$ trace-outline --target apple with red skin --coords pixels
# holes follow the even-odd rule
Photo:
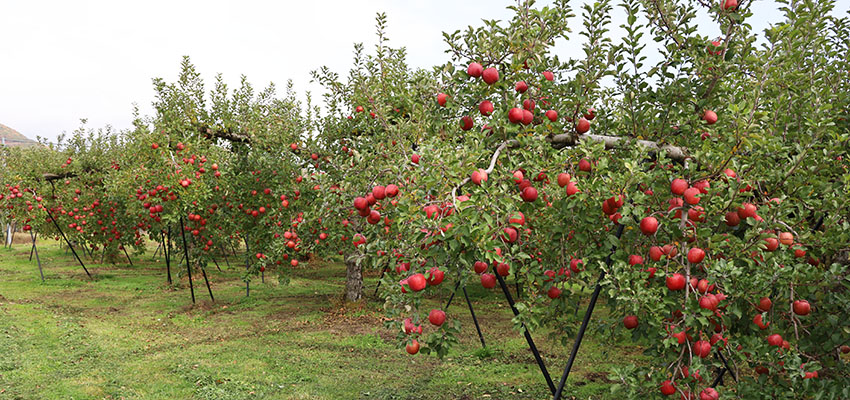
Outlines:
[[[773,334],[769,336],[768,336],[767,340],[769,345],[774,346],[778,346],[776,347],[782,346],[783,342],[781,335],[777,334]]]
[[[159,145],[157,143],[153,143],[151,146],[154,150],[158,149]]]
[[[705,257],[705,251],[699,248],[691,248],[688,252],[687,257],[689,263],[696,264],[702,262]]]
[[[484,70],[482,74],[482,77],[485,83],[489,85],[496,83],[499,79],[499,74],[497,69],[493,67],[489,67]]]
[[[536,189],[530,186],[525,188],[524,188],[521,193],[521,198],[526,202],[535,202],[538,197],[538,193]]]
[[[420,160],[420,156],[417,154],[413,154],[411,157],[411,162],[415,163],[413,164],[418,164]]]
[[[707,388],[706,388],[701,392],[699,396],[699,400],[718,400],[719,398],[719,393],[713,388],[709,387]]]
[[[480,280],[483,287],[487,289],[491,289],[495,287],[496,283],[496,279],[495,275],[488,273],[484,273],[480,276]]]
[[[691,205],[695,205],[699,203],[700,199],[700,194],[701,194],[699,189],[694,187],[690,187],[683,192],[685,202]]]
[[[707,341],[701,340],[694,343],[693,350],[694,355],[696,355],[701,358],[705,358],[709,356],[711,352],[711,344]]]
[[[574,195],[579,192],[579,190],[576,183],[574,182],[569,182],[567,185],[566,189],[566,193],[569,197],[570,196]]]
[[[587,119],[583,118],[580,118],[577,123],[575,129],[578,134],[583,134],[589,131],[590,129],[590,123]]]
[[[482,116],[488,116],[494,111],[494,107],[492,102],[488,100],[483,100],[479,105],[479,111]]]
[[[736,226],[740,224],[741,219],[738,213],[734,211],[731,211],[725,214],[725,221],[726,225],[732,227]]]
[[[418,273],[413,275],[408,278],[408,285],[410,289],[417,292],[425,289],[427,283],[426,279],[422,273]]]
[[[386,188],[383,186],[380,185],[373,187],[372,192],[373,197],[377,200],[381,200],[385,198],[386,196]]]
[[[418,353],[420,348],[420,344],[417,340],[413,339],[411,343],[406,345],[406,350],[410,355],[414,355]]]
[[[625,328],[630,330],[636,328],[638,325],[638,320],[637,316],[631,315],[627,315],[623,320],[623,324]]]
[[[523,81],[518,81],[515,86],[515,90],[520,93],[525,93],[528,89],[528,85]]]
[[[551,299],[556,299],[560,297],[562,293],[560,289],[554,286],[552,286],[547,292],[547,296]]]
[[[516,124],[522,123],[523,121],[524,110],[516,107],[509,110],[508,117],[510,122]]]
[[[441,270],[435,267],[426,272],[428,275],[426,280],[428,285],[436,286],[443,282],[445,273]]]
[[[474,268],[475,273],[480,274],[486,271],[488,267],[489,266],[485,263],[481,261],[476,261],[473,266]]]
[[[480,186],[482,182],[486,182],[488,179],[488,175],[486,171],[482,169],[478,169],[478,170],[472,172],[471,176],[470,178],[473,183]]]
[[[800,316],[804,316],[808,315],[811,311],[811,307],[808,301],[804,300],[795,300],[792,305],[794,313]]]
[[[591,172],[591,163],[586,159],[582,159],[579,163],[579,170],[582,172]]]
[[[724,0],[721,8],[725,11],[732,11],[736,9],[738,5],[738,1],[736,0]]]
[[[565,187],[571,181],[571,177],[570,174],[566,173],[560,173],[557,177],[557,182],[560,187]]]
[[[544,71],[542,74],[547,81],[553,81],[554,79],[554,74],[550,71]]]
[[[474,122],[472,118],[469,116],[462,116],[460,126],[462,130],[466,131],[470,130],[474,126]]]
[[[678,273],[674,273],[666,278],[666,285],[670,291],[675,291],[684,290],[686,282],[684,275]]]
[[[662,395],[669,396],[675,394],[677,391],[671,380],[666,380],[664,381],[663,381],[660,387],[660,392],[661,390]]]
[[[385,191],[386,196],[392,198],[396,197],[399,193],[399,187],[394,184],[390,184],[386,186]]]
[[[437,99],[438,103],[441,107],[445,107],[446,104],[449,96],[447,94],[443,93],[439,93],[437,96]]]
[[[510,273],[510,265],[506,263],[502,262],[501,262],[497,264],[496,270],[499,275],[505,277],[503,276],[508,276]]]
[[[683,179],[678,178],[671,181],[671,192],[675,195],[679,196],[683,195],[689,186],[687,181]]]
[[[841,353],[844,354],[850,354],[850,346],[846,345],[842,345],[840,349]]]
[[[436,326],[440,326],[444,323],[446,319],[446,315],[444,311],[437,309],[432,309],[429,314],[428,318],[430,323]]]
[[[702,119],[704,119],[708,125],[712,125],[716,123],[718,121],[718,117],[717,115],[714,111],[710,110],[705,110],[702,116]]]
[[[477,78],[481,77],[483,73],[483,69],[482,65],[476,62],[471,62],[473,63],[470,63],[467,69],[467,74],[473,78]]]
[[[524,214],[518,211],[513,214],[509,218],[508,222],[512,224],[525,225],[526,220]]]
[[[503,229],[503,233],[502,240],[508,243],[515,243],[518,237],[518,232],[512,227],[507,227]]]
[[[525,99],[522,104],[523,109],[524,109],[528,111],[534,111],[536,104],[533,100],[529,99]]]
[[[654,235],[657,231],[659,225],[658,221],[655,217],[649,216],[642,219],[639,225],[641,231],[644,235],[649,236]]]
[[[768,251],[772,252],[778,249],[779,245],[779,240],[776,238],[770,237],[764,239],[765,243],[765,249]]]
[[[533,121],[533,114],[531,111],[527,110],[523,110],[522,124],[524,125],[528,125],[532,123]]]

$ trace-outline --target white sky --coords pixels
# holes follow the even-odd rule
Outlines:
[[[298,1],[144,0],[19,1],[0,0],[0,121],[33,139],[38,135],[54,140],[59,133],[79,127],[79,118],[88,118],[90,128],[110,125],[119,129],[130,128],[133,102],[137,103],[144,114],[151,114],[152,78],[161,77],[172,82],[177,76],[182,55],[189,55],[211,89],[214,74],[221,72],[232,88],[243,73],[259,89],[274,81],[282,91],[287,80],[292,79],[298,92],[311,90],[318,101],[318,86],[309,84],[310,71],[325,65],[345,76],[351,65],[353,43],[363,41],[372,52],[375,40],[375,14],[382,11],[388,14],[388,35],[394,47],[407,46],[410,64],[415,67],[430,67],[448,60],[441,33],[480,24],[481,19],[507,19],[511,13],[504,8],[513,0],[328,0]],[[758,31],[782,18],[772,0],[758,0],[753,8],[759,16],[749,21]],[[579,32],[581,22],[578,18],[572,23],[575,39],[560,46],[557,52],[560,56],[581,57]],[[614,27],[624,22],[623,13],[616,6],[613,15]],[[573,0],[575,14],[581,15],[579,5],[588,0]],[[712,37],[718,34],[715,27],[702,32]],[[844,4],[838,14],[843,14],[850,5]],[[652,42],[650,34],[645,34],[646,42]]]

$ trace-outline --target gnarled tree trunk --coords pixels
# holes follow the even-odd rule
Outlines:
[[[363,288],[363,283],[362,266],[359,258],[355,257],[348,257],[345,262],[346,266],[346,287],[345,298],[347,301],[354,302],[358,301],[362,298]]]

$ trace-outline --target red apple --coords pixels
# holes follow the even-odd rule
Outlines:
[[[632,329],[636,328],[638,325],[638,319],[637,317],[633,315],[628,315],[630,316],[626,316],[623,320],[623,323],[624,327],[631,330]]]
[[[408,278],[408,284],[411,290],[416,291],[420,291],[426,288],[426,280],[423,274],[418,273],[413,275]]]
[[[436,326],[440,326],[444,323],[446,319],[446,315],[444,311],[436,309],[432,309],[429,314],[428,318],[430,323]]]
[[[489,85],[493,84],[499,80],[499,74],[497,69],[493,67],[489,67],[483,71],[482,75],[484,82]]]
[[[420,345],[418,341],[414,339],[411,343],[406,346],[406,350],[409,354],[414,355],[418,353],[420,348]]]
[[[650,216],[642,219],[640,223],[640,229],[643,234],[649,236],[654,235],[657,231],[659,224],[655,217]]]
[[[528,85],[523,81],[518,81],[515,86],[515,90],[520,93],[524,93],[527,91],[528,87]]]
[[[472,77],[477,78],[481,77],[483,72],[483,68],[482,65],[476,62],[473,62],[469,64],[467,71],[468,75]]]
[[[692,248],[688,251],[687,258],[690,263],[695,264],[702,262],[706,255],[704,250],[694,247],[696,248]]]
[[[449,96],[447,94],[443,93],[439,93],[437,96],[437,99],[438,103],[441,107],[445,107],[446,104]]]
[[[718,121],[718,117],[716,113],[714,111],[710,110],[705,110],[703,114],[702,119],[704,119],[708,125],[712,125],[716,123]]]
[[[496,283],[496,279],[494,275],[489,273],[485,273],[480,276],[480,280],[483,287],[489,289],[495,287]]]
[[[589,131],[590,129],[590,123],[587,119],[583,118],[580,118],[577,123],[575,129],[578,134],[583,134]]]
[[[552,122],[553,122],[557,121],[558,115],[556,111],[554,110],[548,110],[547,112],[546,110],[545,116]]]
[[[494,107],[492,102],[488,100],[483,100],[479,105],[479,112],[480,112],[482,116],[488,116],[494,111]]]
[[[800,316],[805,316],[809,314],[811,310],[811,307],[808,301],[804,300],[795,300],[793,303],[793,309],[794,313]]]
[[[670,291],[675,291],[684,290],[686,282],[685,278],[682,274],[676,273],[666,277],[666,285]]]
[[[516,124],[521,123],[523,120],[523,109],[514,107],[516,108],[509,109],[508,117],[510,122]]]

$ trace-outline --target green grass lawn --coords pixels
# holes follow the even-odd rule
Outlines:
[[[46,280],[42,284],[35,261],[30,262],[28,243],[0,250],[0,399],[531,399],[552,398],[522,335],[512,328],[510,310],[503,296],[477,287],[470,293],[490,351],[483,352],[463,301],[454,302],[448,316],[463,320],[463,338],[445,360],[423,355],[410,356],[394,344],[395,333],[384,329],[381,320],[383,303],[371,297],[360,309],[344,308],[340,300],[344,282],[344,266],[333,262],[303,263],[291,272],[291,284],[279,285],[274,277],[267,276],[266,283],[252,282],[248,299],[237,267],[207,268],[216,302],[210,302],[200,274],[193,274],[198,304],[192,305],[186,276],[175,274],[186,270],[173,266],[175,285],[166,285],[164,259],[152,260],[152,252],[134,257],[134,264],[101,264],[83,257],[95,279],[89,280],[70,253],[66,254],[55,242],[43,241],[39,247]],[[643,359],[629,342],[613,343],[587,336],[565,391],[566,398],[587,399],[610,398],[610,366]],[[537,330],[533,335],[554,380],[558,380],[569,350]],[[377,276],[367,276],[366,295],[372,295]]]

